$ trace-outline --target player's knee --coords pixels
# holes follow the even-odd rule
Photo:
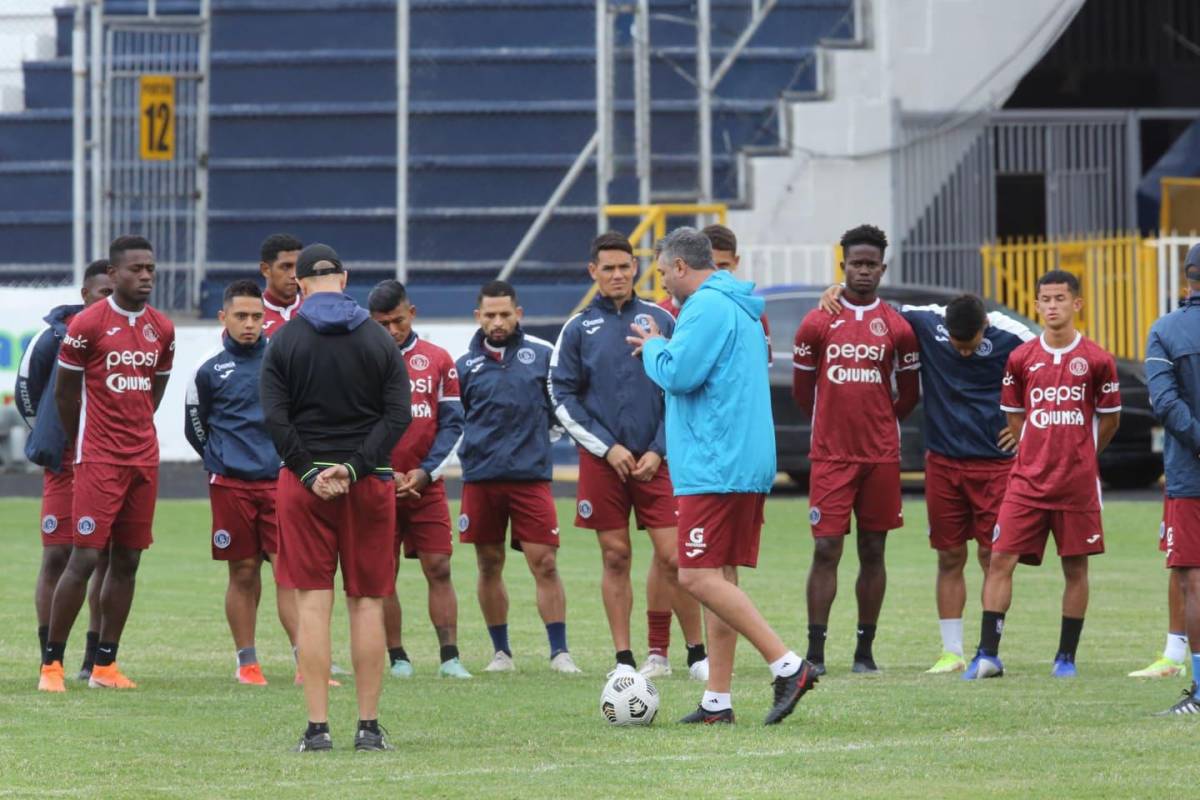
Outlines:
[[[1088,566],[1086,557],[1079,557],[1075,558],[1064,558],[1062,561],[1062,570],[1067,583],[1072,584],[1086,582],[1088,577]]]
[[[232,562],[229,569],[230,584],[241,591],[253,591],[258,588],[259,580],[259,571],[257,561],[251,560],[250,561]]]
[[[450,558],[448,556],[440,558],[433,558],[422,561],[422,569],[428,583],[449,583],[451,576]]]
[[[498,579],[502,574],[504,563],[504,558],[502,554],[498,556],[493,554],[480,551],[477,554],[477,566],[480,577],[486,579]]]
[[[951,550],[942,550],[938,551],[938,568],[941,573],[956,573],[961,571],[965,565],[967,558],[966,548],[962,547]]]
[[[628,548],[616,547],[604,548],[602,555],[604,569],[609,572],[625,575],[629,573],[631,564],[631,553]]]
[[[62,574],[69,561],[71,552],[71,547],[47,547],[43,549],[42,572],[47,576],[57,577]]]
[[[128,548],[114,548],[108,556],[108,573],[119,579],[132,579],[136,573],[140,560],[141,551]]]
[[[558,576],[557,568],[556,555],[553,551],[540,555],[531,560],[530,565],[531,570],[537,579],[543,581],[556,580]]]
[[[825,568],[836,567],[840,561],[843,548],[843,540],[840,536],[836,538],[820,538],[815,540],[813,562],[814,566]]]

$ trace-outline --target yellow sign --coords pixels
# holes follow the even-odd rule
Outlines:
[[[140,159],[145,160],[173,160],[175,151],[175,79],[170,75],[142,75],[139,81],[140,129]]]

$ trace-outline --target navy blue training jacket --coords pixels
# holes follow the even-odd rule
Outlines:
[[[1146,350],[1145,366],[1153,412],[1165,427],[1164,452],[1167,496],[1172,497],[1200,497],[1200,294],[1192,294],[1178,309],[1157,320],[1150,330]]]
[[[85,308],[82,304],[56,306],[44,319],[48,326],[30,341],[20,363],[15,390],[15,400],[18,412],[31,428],[25,447],[26,457],[33,463],[57,473],[62,470],[62,461],[67,442],[54,399],[54,388],[57,371],[57,356],[62,341],[67,331],[67,321]]]

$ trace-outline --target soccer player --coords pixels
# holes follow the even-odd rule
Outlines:
[[[478,568],[478,598],[495,653],[485,672],[515,671],[508,635],[508,596],[503,578],[506,528],[512,523],[512,547],[522,552],[537,585],[537,605],[549,639],[551,669],[561,673],[580,674],[567,648],[565,592],[555,563],[560,532],[551,491],[552,466],[550,437],[553,418],[547,384],[552,344],[524,332],[519,325],[523,315],[514,287],[499,279],[485,284],[480,291],[474,316],[479,326],[467,353],[456,360],[465,422],[459,453],[464,483],[458,528],[462,542],[475,544]]]
[[[760,366],[765,358],[760,316],[765,301],[752,295],[753,284],[736,281],[727,271],[715,269],[710,241],[700,232],[687,227],[674,230],[662,242],[658,266],[668,291],[681,301],[682,311],[670,341],[662,336],[652,318],[647,326],[631,323],[629,340],[649,377],[666,392],[667,448],[679,510],[677,538],[680,584],[705,607],[710,666],[706,690],[696,711],[680,720],[684,723],[733,723],[731,685],[737,635],[744,635],[768,663],[773,677],[774,702],[764,722],[775,725],[791,714],[800,698],[817,683],[812,665],[789,650],[738,584],[737,568],[756,566],[765,500],[775,477],[775,448],[768,375]]]
[[[924,400],[926,451],[925,490],[931,547],[938,552],[936,600],[944,652],[928,673],[938,674],[965,670],[962,617],[966,599],[965,569],[969,542],[975,540],[977,558],[986,577],[993,529],[1004,494],[1016,442],[999,407],[1000,391],[1008,354],[1035,335],[1025,324],[1000,312],[987,312],[981,300],[973,295],[961,295],[945,305],[904,305],[898,310],[915,331],[921,350],[920,375]],[[836,316],[840,311],[841,286],[833,286],[821,298],[820,308]]]
[[[1120,393],[1114,357],[1076,330],[1074,319],[1083,306],[1078,279],[1068,271],[1052,270],[1036,281],[1037,307],[1045,326],[1042,336],[1018,346],[1009,357],[1001,395],[1001,406],[1019,446],[993,536],[992,553],[984,589],[981,637],[977,653],[962,677],[967,680],[1002,676],[1003,666],[998,654],[1005,615],[1011,603],[1013,574],[1018,562],[1040,566],[1048,535],[1054,534],[1065,580],[1060,641],[1052,670],[1053,677],[1076,677],[1075,657],[1088,602],[1088,556],[1104,552],[1097,454],[1109,444],[1119,425]]]
[[[395,494],[389,455],[410,421],[409,383],[403,360],[391,339],[344,291],[348,276],[335,251],[326,245],[314,244],[302,250],[295,270],[307,299],[297,316],[274,337],[265,354],[261,380],[261,401],[267,428],[286,468],[280,470],[276,497],[279,528],[278,583],[296,591],[300,618],[298,636],[299,658],[309,722],[296,750],[302,752],[332,749],[328,718],[328,682],[331,662],[330,633],[334,578],[340,562],[348,609],[359,718],[354,745],[357,751],[391,750],[377,719],[384,665],[383,599],[394,590]]]
[[[1166,481],[1163,521],[1165,527],[1166,563],[1184,601],[1186,635],[1190,644],[1193,680],[1181,699],[1159,716],[1200,714],[1200,693],[1195,678],[1200,674],[1200,460],[1200,350],[1195,346],[1200,337],[1200,246],[1194,246],[1187,255],[1185,267],[1190,293],[1180,308],[1157,320],[1151,328],[1147,344],[1145,365],[1152,405],[1156,416],[1165,427],[1164,453]]]
[[[296,276],[296,263],[304,244],[289,234],[279,233],[267,237],[260,246],[260,272],[266,284],[263,296],[265,311],[263,326],[263,335],[269,338],[291,320],[303,302]]]
[[[29,342],[19,366],[15,395],[17,410],[31,429],[24,450],[31,463],[44,467],[41,519],[43,558],[36,584],[35,600],[38,628],[40,662],[47,643],[51,603],[56,585],[68,561],[73,535],[72,505],[74,447],[66,439],[55,405],[53,389],[59,350],[71,320],[86,307],[112,294],[112,283],[108,275],[109,260],[100,258],[87,266],[81,291],[82,304],[57,306],[44,319],[48,326]],[[100,621],[99,600],[107,565],[107,551],[102,551],[90,581],[88,594],[89,618],[84,658],[77,678],[84,681],[90,678],[98,642]]]
[[[793,399],[812,420],[809,521],[814,539],[814,554],[807,585],[808,625],[808,660],[814,664],[818,675],[825,673],[825,643],[830,610],[837,591],[837,571],[853,511],[857,525],[857,548],[860,568],[856,586],[859,620],[852,672],[870,674],[879,672],[872,648],[886,587],[885,549],[887,532],[902,526],[899,424],[914,408],[919,398],[920,349],[914,331],[902,315],[880,299],[876,293],[885,271],[886,235],[873,225],[862,225],[843,234],[845,289],[840,301],[842,308],[836,318],[816,308],[805,317],[794,339]],[[893,375],[898,392],[893,398]]]
[[[261,290],[253,280],[238,280],[226,286],[219,318],[223,325],[222,348],[199,364],[188,387],[185,404],[185,435],[210,474],[209,489],[212,517],[212,559],[228,563],[229,580],[225,597],[225,612],[235,644],[237,665],[235,677],[240,684],[264,686],[268,684],[259,665],[255,645],[256,616],[261,592],[261,566],[264,559],[272,559],[278,551],[275,490],[280,461],[264,423],[259,393],[260,377],[267,340],[262,336],[264,312]]]
[[[637,297],[633,290],[638,266],[629,240],[620,233],[607,232],[593,240],[588,271],[598,288],[594,301],[564,324],[551,357],[550,388],[556,417],[579,447],[580,471],[577,492],[576,528],[596,530],[602,558],[602,597],[616,652],[616,663],[637,669],[630,642],[630,619],[633,603],[629,514],[633,510],[639,527],[648,531],[654,555],[647,585],[649,653],[642,671],[650,677],[670,674],[668,655],[672,607],[676,610],[687,644],[689,672],[694,679],[705,680],[707,671],[699,603],[677,583],[676,504],[665,456],[663,392],[648,378],[625,340],[629,324],[653,322],[669,338],[675,318],[658,307]]]
[[[75,441],[72,552],[54,593],[39,690],[55,692],[65,691],[62,664],[69,632],[84,600],[88,581],[104,549],[109,549],[109,564],[100,597],[101,622],[95,662],[88,684],[93,688],[132,689],[137,685],[120,671],[116,663],[119,641],[131,607],[140,555],[152,542],[152,526],[157,493],[159,449],[153,417],[165,391],[174,356],[175,336],[171,320],[147,304],[155,280],[155,260],[151,243],[139,236],[121,236],[110,244],[108,272],[114,291],[105,301],[92,304],[73,318],[59,352],[54,401],[68,441]]]
[[[396,487],[396,528],[394,546],[398,570],[401,547],[406,558],[418,559],[428,586],[428,610],[440,647],[439,676],[464,679],[472,677],[461,663],[457,643],[457,598],[451,577],[452,532],[449,506],[441,477],[462,435],[463,418],[455,360],[443,349],[420,338],[412,328],[417,312],[402,283],[388,279],[374,286],[367,300],[371,317],[389,332],[406,362],[411,390],[411,423],[390,455]],[[384,616],[391,676],[402,678],[412,677],[413,668],[402,642],[402,609],[395,589],[384,601]]]

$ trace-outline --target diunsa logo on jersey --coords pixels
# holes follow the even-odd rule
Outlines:
[[[1069,370],[1073,376],[1082,376],[1086,374],[1088,370],[1088,363],[1086,359],[1082,357],[1074,357],[1069,364]]]
[[[871,333],[877,336],[885,336],[888,332],[887,327],[883,320],[878,318],[876,318],[871,320],[868,327]]]
[[[423,371],[428,369],[430,365],[429,358],[422,354],[414,354],[409,360],[410,367],[415,370],[419,371]]]
[[[845,367],[834,363],[827,370],[826,376],[831,383],[839,385],[849,383],[882,384],[882,374],[878,368],[874,367],[863,368],[855,367]]]
[[[528,365],[533,364],[536,358],[535,352],[530,348],[520,348],[516,355],[517,359],[520,363]]]

